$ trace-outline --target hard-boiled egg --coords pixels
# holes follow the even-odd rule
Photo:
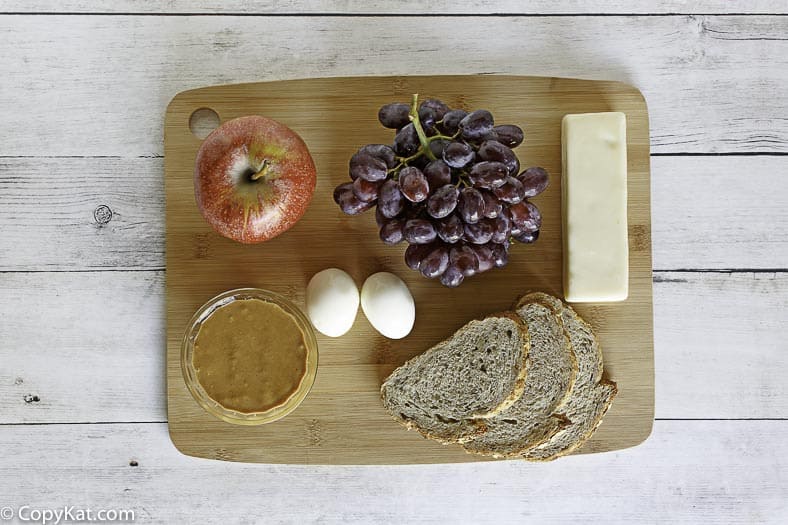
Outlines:
[[[356,317],[359,305],[359,291],[351,276],[342,270],[335,268],[330,268],[319,272],[313,276],[308,284],[306,292],[306,306],[307,314],[315,328],[325,335],[332,337],[338,337],[346,333],[352,326]]]
[[[368,277],[362,287],[361,296],[361,303],[362,309],[373,327],[386,337],[393,339],[399,339],[408,335],[412,330],[415,319],[415,306],[413,298],[406,284],[397,276],[387,272],[379,272]]]

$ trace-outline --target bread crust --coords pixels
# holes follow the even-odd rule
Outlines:
[[[467,453],[492,457],[501,459],[510,458],[524,458],[523,453],[546,442],[561,430],[572,423],[560,410],[569,398],[577,376],[578,368],[578,362],[566,327],[560,314],[552,303],[546,299],[549,295],[539,292],[533,292],[525,295],[516,302],[513,312],[518,318],[522,319],[516,312],[519,308],[535,303],[547,308],[551,312],[563,335],[565,346],[568,350],[572,369],[567,387],[563,394],[549,414],[545,416],[544,423],[535,428],[536,431],[544,431],[543,435],[536,434],[536,440],[528,443],[519,449],[503,453],[491,448],[475,449],[464,448]]]
[[[533,292],[525,296],[518,301],[515,308],[524,303],[527,297],[533,297],[541,301],[560,304],[562,309],[556,313],[559,317],[563,315],[563,309],[569,309],[577,323],[592,336],[596,344],[595,348],[596,368],[594,372],[595,388],[602,386],[610,387],[611,391],[603,407],[588,430],[577,440],[568,447],[556,453],[545,457],[527,455],[539,446],[548,442],[564,428],[557,430],[553,436],[523,454],[523,458],[530,461],[541,462],[551,461],[563,456],[568,455],[579,449],[590,437],[594,433],[601,423],[618,392],[617,385],[614,381],[602,378],[604,365],[603,360],[603,353],[593,328],[569,305],[557,298],[541,292]],[[567,397],[567,401],[571,396],[571,389]]]
[[[547,462],[577,451],[598,428],[617,394],[618,390],[615,382],[602,377],[603,369],[602,351],[593,329],[568,305],[559,299],[543,292],[530,292],[518,299],[513,310],[486,315],[477,319],[508,318],[520,328],[524,342],[522,362],[511,393],[497,406],[487,412],[476,414],[462,420],[473,429],[469,432],[459,432],[453,437],[438,436],[391,412],[389,416],[409,430],[414,430],[424,437],[445,445],[454,444],[462,445],[483,435],[488,431],[487,421],[491,418],[500,415],[518,401],[524,393],[531,362],[531,334],[527,322],[515,311],[526,305],[536,303],[550,311],[561,329],[571,365],[571,374],[565,391],[549,415],[545,416],[544,423],[535,428],[536,440],[515,451],[503,453],[491,448],[471,450],[463,446],[467,453],[502,459],[518,458],[530,461]],[[586,431],[570,445],[549,456],[541,457],[528,454],[546,443],[573,424],[567,416],[565,410],[577,382],[580,366],[576,350],[573,345],[569,330],[563,320],[564,311],[568,307],[579,326],[593,337],[596,363],[590,376],[595,388],[604,387],[608,392],[603,405]],[[386,406],[385,386],[391,376],[381,385],[381,398]],[[418,356],[414,356],[401,366],[405,366]]]
[[[611,392],[606,401],[603,408],[600,412],[593,425],[591,425],[581,438],[568,447],[552,455],[543,458],[539,457],[524,457],[525,460],[536,462],[548,462],[564,456],[569,455],[578,450],[595,432],[601,424],[606,414],[618,392],[616,383],[607,379],[602,379],[598,385],[603,385],[611,387]]]

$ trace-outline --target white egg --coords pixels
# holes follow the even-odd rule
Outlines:
[[[361,305],[363,311],[373,327],[386,337],[392,339],[400,339],[408,335],[412,330],[415,320],[415,306],[413,298],[406,284],[396,275],[386,272],[379,272],[368,277],[362,287],[361,296]]]
[[[359,305],[359,291],[351,276],[342,270],[334,268],[330,268],[319,272],[313,276],[308,284],[306,292],[306,306],[307,314],[315,328],[325,335],[332,337],[338,337],[346,333],[352,326],[355,320]]]

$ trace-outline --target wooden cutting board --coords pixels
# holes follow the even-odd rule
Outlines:
[[[210,87],[179,93],[167,108],[165,130],[167,354],[168,421],[171,440],[183,454],[232,461],[305,464],[390,464],[480,461],[456,446],[443,446],[406,430],[390,418],[379,401],[379,386],[396,366],[441,340],[473,318],[509,308],[519,296],[532,289],[562,296],[561,266],[562,260],[560,197],[561,149],[561,118],[568,113],[620,111],[627,115],[630,270],[630,298],[623,303],[575,305],[577,310],[596,330],[604,351],[606,375],[618,383],[619,393],[603,423],[579,453],[610,451],[637,445],[651,433],[654,410],[654,383],[648,113],[640,91],[622,83],[555,78],[503,76],[440,76],[432,77],[366,77],[311,79]],[[391,143],[394,134],[377,123],[377,108],[390,101],[409,102],[412,93],[439,98],[454,108],[491,110],[498,124],[513,123],[525,128],[525,143],[516,149],[523,167],[540,165],[552,175],[548,190],[533,200],[544,214],[541,236],[536,245],[513,245],[508,266],[468,279],[458,290],[446,288],[409,270],[402,260],[405,245],[387,246],[379,242],[373,211],[357,217],[344,216],[332,200],[333,187],[348,180],[348,160],[358,147],[368,143]],[[418,309],[414,331],[402,341],[387,340],[373,329],[360,310],[352,331],[336,340],[319,334],[319,371],[312,391],[300,407],[281,421],[254,427],[235,426],[211,417],[191,398],[180,373],[180,345],[190,317],[205,302],[224,290],[241,287],[260,287],[286,295],[303,309],[306,284],[313,274],[330,266],[347,270],[360,286],[371,273],[384,270],[398,274],[410,287]],[[201,141],[190,132],[190,115],[200,108],[212,108],[222,121],[256,113],[281,121],[303,136],[317,164],[318,182],[313,202],[300,222],[288,232],[266,243],[251,246],[238,244],[213,233],[196,208],[192,180],[195,156]]]

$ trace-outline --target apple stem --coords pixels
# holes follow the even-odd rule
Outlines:
[[[264,177],[269,172],[270,164],[267,159],[264,159],[262,164],[259,170],[252,174],[250,178],[252,181],[256,181]]]
[[[409,116],[409,120],[413,123],[419,139],[423,151],[429,159],[433,161],[438,160],[429,148],[429,141],[421,125],[418,113],[418,94],[414,93],[412,97],[412,102]]]

